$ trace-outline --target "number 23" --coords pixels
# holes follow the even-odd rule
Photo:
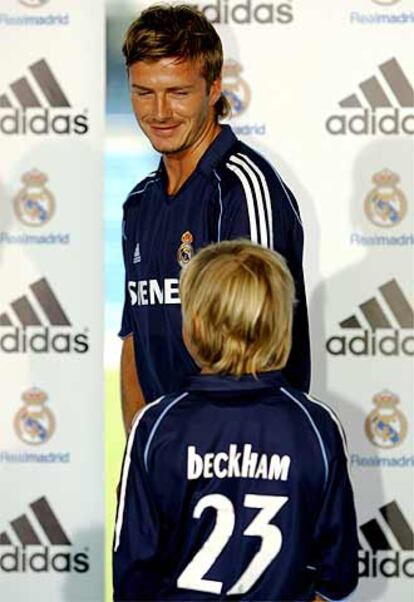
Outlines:
[[[195,555],[178,578],[177,588],[220,594],[223,586],[222,582],[202,578],[212,566],[233,534],[235,523],[235,513],[233,504],[226,496],[219,494],[210,494],[200,499],[194,508],[193,517],[199,519],[206,508],[212,507],[217,511],[215,527],[202,547]],[[244,500],[244,507],[260,509],[258,513],[244,531],[245,536],[258,536],[262,539],[260,548],[235,584],[227,591],[226,595],[247,593],[278,554],[282,545],[282,534],[278,527],[269,523],[285,504],[289,497],[246,494]]]

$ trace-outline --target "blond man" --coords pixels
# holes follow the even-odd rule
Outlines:
[[[183,338],[201,373],[190,378],[184,391],[163,397],[146,407],[135,419],[128,441],[122,475],[114,547],[114,600],[223,600],[233,595],[240,600],[343,600],[357,585],[357,543],[354,501],[348,473],[344,434],[336,416],[328,406],[289,386],[281,372],[290,352],[295,285],[282,256],[246,241],[213,244],[197,254],[183,271],[180,286],[183,316]]]

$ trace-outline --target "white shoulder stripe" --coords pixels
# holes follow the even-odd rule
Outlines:
[[[157,430],[161,422],[169,411],[174,406],[185,397],[188,396],[187,391],[181,395],[173,400],[164,410],[157,420],[153,427],[148,439],[144,452],[144,465],[146,470],[148,471],[148,457],[150,446]]]
[[[278,172],[273,166],[272,164],[268,162],[268,163],[278,180],[281,186],[284,191],[288,201],[295,216],[301,226],[303,227],[303,225],[299,214],[294,205],[292,201],[289,193],[283,181]],[[256,149],[256,153],[266,161],[266,160]]]
[[[322,458],[324,463],[325,471],[325,476],[324,489],[328,481],[329,475],[329,468],[325,446],[323,442],[322,437],[315,423],[310,414],[303,404],[294,396],[283,387],[280,387],[280,391],[283,393],[293,401],[300,407],[307,417],[314,431],[319,443],[321,451]]]
[[[348,475],[350,476],[349,456],[347,444],[344,430],[340,421],[338,417],[334,411],[326,404],[318,400],[310,395],[311,394],[305,394],[309,401],[323,408],[330,416],[336,425],[337,427],[342,441],[344,454],[346,458],[347,462]]]
[[[269,190],[266,179],[263,173],[253,161],[249,157],[242,153],[238,153],[238,156],[243,158],[254,170],[258,174],[263,188],[265,200],[266,213],[267,221],[269,232],[269,247],[274,250],[273,229],[273,221],[272,208]]]
[[[217,242],[221,242],[221,233],[222,217],[223,211],[222,194],[221,183],[221,179],[216,170],[214,170],[214,174],[217,180],[218,191],[219,195],[219,200],[220,210],[217,228]]]
[[[252,242],[258,244],[258,236],[256,220],[253,197],[250,185],[246,176],[240,168],[233,164],[227,163],[226,166],[238,176],[242,184],[246,197],[250,229],[250,237]]]
[[[164,399],[164,395],[145,407],[142,411],[137,413],[128,437],[127,446],[121,480],[121,485],[119,501],[116,521],[115,530],[115,534],[114,551],[116,551],[119,546],[122,527],[125,504],[126,490],[129,470],[131,462],[131,453],[137,428],[142,418],[147,411]]]
[[[269,247],[268,238],[268,229],[266,223],[263,194],[262,193],[257,175],[245,160],[238,156],[234,155],[230,157],[230,161],[232,164],[236,164],[243,168],[249,177],[252,186],[254,194],[253,198],[257,209],[259,220],[260,244],[265,247]]]
[[[143,193],[148,187],[150,185],[154,183],[160,179],[161,178],[157,177],[153,179],[148,181],[142,188],[136,191],[130,193],[127,198],[129,198],[129,197]]]

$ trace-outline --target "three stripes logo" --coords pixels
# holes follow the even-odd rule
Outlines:
[[[388,578],[397,577],[414,577],[414,532],[395,500],[379,508],[380,518],[370,520],[359,527],[366,544],[362,547],[360,539],[359,552],[359,576],[375,578],[380,576]]]
[[[73,554],[70,550],[72,543],[65,531],[47,499],[43,496],[30,504],[27,512],[10,521],[10,529],[0,533],[0,572],[46,572],[50,571],[63,572],[73,571],[83,573],[89,571],[89,560],[87,552]],[[62,547],[66,551],[61,551]]]
[[[84,353],[89,349],[87,333],[74,333],[66,330],[72,327],[72,324],[58,299],[46,278],[42,278],[30,284],[28,293],[10,302],[11,310],[0,314],[0,349],[7,353],[24,353],[28,352],[45,353],[52,351],[59,353],[67,353],[71,352]],[[57,333],[54,328],[60,328]],[[64,333],[60,330],[64,328]],[[3,329],[7,331],[3,334]]]
[[[348,96],[339,102],[339,106],[343,109],[344,113],[331,115],[326,122],[326,127],[329,133],[335,135],[367,135],[386,134],[384,135],[414,134],[414,89],[397,59],[393,57],[379,66],[379,73],[359,83],[359,91]]]
[[[10,92],[0,94],[0,132],[6,135],[25,135],[31,133],[37,135],[46,135],[52,133],[60,135],[77,134],[83,135],[89,130],[87,114],[75,114],[68,98],[48,63],[45,59],[41,59],[29,66],[28,74],[10,83]]]
[[[360,304],[358,312],[339,322],[339,326],[345,331],[350,332],[357,330],[362,330],[363,334],[351,337],[344,335],[330,337],[326,344],[327,351],[332,355],[338,356],[350,354],[357,356],[373,356],[377,355],[392,356],[406,355],[410,356],[414,355],[414,338],[412,334],[414,327],[414,310],[396,279],[392,279],[379,287],[379,295],[371,298]]]

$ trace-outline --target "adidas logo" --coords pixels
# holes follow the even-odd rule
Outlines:
[[[382,576],[387,578],[398,577],[414,577],[414,555],[409,553],[414,551],[414,533],[396,501],[391,502],[379,508],[381,520],[373,519],[363,524],[359,528],[369,548],[359,545],[359,577],[377,577]]]
[[[134,252],[133,259],[133,264],[136,264],[141,262],[140,248],[140,244],[138,242],[137,244]]]
[[[347,112],[343,114],[335,114],[329,117],[326,122],[326,127],[329,133],[335,135],[353,134],[358,135],[377,134],[394,135],[403,133],[413,135],[414,131],[414,111],[408,112],[414,105],[414,89],[396,58],[392,58],[378,66],[380,73],[359,83],[360,93],[351,94],[339,102],[339,106]]]
[[[73,351],[79,353],[85,353],[89,347],[87,333],[77,333],[59,332],[52,335],[48,326],[57,327],[71,327],[72,325],[68,317],[46,278],[41,278],[29,286],[30,293],[22,296],[11,302],[12,312],[4,312],[0,314],[0,349],[7,353],[25,353],[31,351],[35,353],[46,353],[52,351],[59,353],[67,353]],[[35,332],[27,333],[26,328],[36,327]],[[2,334],[2,328],[13,329],[13,331]]]
[[[214,24],[242,24],[253,23],[258,25],[271,23],[286,24],[290,23],[293,19],[293,0],[286,0],[282,2],[275,3],[257,2],[250,0],[215,0],[211,2],[202,3],[194,5]]]
[[[51,571],[62,572],[74,571],[80,573],[89,571],[89,558],[87,553],[76,553],[56,551],[49,549],[55,547],[71,547],[72,544],[55,513],[52,509],[46,497],[41,497],[29,505],[30,510],[10,522],[10,532],[3,531],[0,535],[0,572],[47,572]],[[35,552],[31,553],[26,548],[36,546]],[[8,550],[2,554],[4,547],[12,547],[13,551]],[[40,552],[38,546],[42,548]]]
[[[73,115],[70,102],[46,60],[42,59],[29,66],[29,74],[16,80],[10,84],[11,93],[4,93],[0,95],[0,111],[6,113],[0,119],[0,132],[6,135],[25,135],[29,133],[40,135],[52,133],[60,135],[69,134],[85,134],[88,130],[88,119],[86,114]],[[66,110],[58,113],[57,109]]]
[[[395,278],[379,287],[380,296],[371,298],[359,305],[360,314],[354,314],[340,322],[339,326],[345,330],[363,329],[363,334],[349,338],[345,336],[331,336],[326,343],[326,348],[329,353],[336,356],[351,354],[357,356],[373,356],[377,355],[394,356],[402,354],[410,356],[414,355],[414,339],[413,335],[404,336],[404,331],[412,331],[414,327],[414,311]],[[377,335],[377,330],[391,330],[392,332],[381,337]]]

